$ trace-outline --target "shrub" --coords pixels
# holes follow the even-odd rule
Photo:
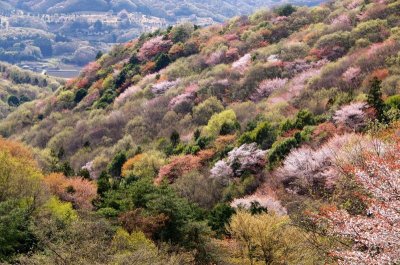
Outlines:
[[[164,157],[161,152],[154,151],[144,153],[136,155],[132,158],[127,160],[124,164],[122,168],[122,176],[126,178],[131,177],[138,177],[143,178],[147,177],[149,178],[153,178],[157,176],[160,169],[165,163]]]
[[[276,139],[276,132],[274,128],[267,122],[263,122],[259,124],[258,124],[256,128],[250,132],[247,132],[243,134],[239,140],[240,144],[256,142],[259,146],[261,149],[265,150],[270,148],[275,141]]]
[[[74,100],[75,103],[79,103],[85,96],[86,98],[87,92],[85,89],[80,89],[76,92]]]
[[[274,11],[280,16],[288,16],[295,12],[296,10],[296,8],[290,4],[285,4],[287,5],[284,5],[275,9]]]
[[[395,96],[388,97],[385,102],[385,104],[386,104],[392,108],[396,109],[400,109],[400,95],[393,95]]]
[[[178,43],[179,42],[183,43],[188,40],[194,31],[194,27],[193,24],[189,23],[183,23],[173,27],[170,32],[170,37],[174,43]]]
[[[351,34],[348,32],[335,32],[335,33],[324,35],[317,41],[315,45],[315,49],[310,52],[316,55],[320,58],[326,58],[330,60],[335,60],[341,57],[352,47],[353,43],[351,39]]]
[[[310,49],[307,44],[302,43],[298,42],[293,42],[295,43],[290,43],[282,47],[280,53],[280,58],[285,61],[294,61],[295,59],[304,58],[308,53]]]
[[[353,29],[351,34],[355,41],[356,40],[362,38],[367,39],[372,42],[381,42],[386,39],[389,35],[389,33],[387,27],[387,22],[384,20],[377,19],[375,20],[371,20],[364,22],[360,23]]]
[[[220,204],[215,205],[213,209],[210,212],[208,219],[208,223],[212,230],[216,232],[218,236],[226,235],[227,233],[227,229],[226,231],[227,224],[229,224],[231,217],[234,215],[235,211],[232,207],[227,204],[223,203],[218,203]]]
[[[231,126],[231,128],[235,127],[237,122],[235,112],[232,110],[226,110],[222,112],[214,114],[210,119],[208,122],[207,126],[203,128],[203,132],[208,136],[216,136],[221,132],[222,126]]]
[[[108,171],[112,177],[120,177],[122,172],[122,168],[126,161],[127,161],[126,154],[123,152],[118,152],[113,158],[109,165],[108,166]]]
[[[300,133],[297,132],[294,137],[287,138],[281,141],[275,143],[269,151],[268,154],[268,158],[270,165],[271,166],[272,166],[282,159],[294,148],[298,147],[301,141],[301,137]]]

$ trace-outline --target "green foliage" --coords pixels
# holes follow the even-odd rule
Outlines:
[[[157,151],[149,151],[136,155],[130,159],[124,164],[122,173],[123,177],[128,178],[153,178],[157,176],[159,170],[165,163],[165,158],[163,154]]]
[[[220,101],[215,97],[211,97],[206,100],[195,107],[194,106],[193,113],[193,118],[195,122],[199,125],[205,125],[211,117],[213,114],[218,113],[224,110],[224,108]]]
[[[358,24],[357,27],[353,29],[352,34],[353,38],[356,40],[362,38],[367,39],[372,42],[379,42],[384,40],[386,36],[385,37],[385,32],[387,29],[387,21],[385,20],[378,19],[374,20],[371,20],[364,22]]]
[[[203,132],[208,136],[216,136],[221,132],[222,126],[233,128],[235,127],[237,123],[236,116],[235,112],[232,110],[225,110],[225,111],[213,115],[208,122],[207,126],[203,128]]]
[[[29,251],[34,240],[34,237],[29,227],[31,210],[27,204],[22,201],[14,200],[11,199],[0,203],[0,262],[5,262],[12,258],[15,254]]]
[[[381,81],[377,78],[376,77],[371,81],[370,85],[370,89],[369,92],[367,96],[367,101],[370,106],[374,107],[377,113],[377,119],[381,122],[385,120],[385,116],[384,112],[385,110],[385,106],[384,102],[382,98],[381,85]]]
[[[194,26],[192,24],[188,23],[184,23],[173,27],[170,32],[170,34],[171,38],[174,43],[182,42],[183,43],[189,39],[194,30]]]
[[[61,108],[72,108],[75,103],[74,101],[75,97],[74,93],[71,91],[63,91],[58,95],[57,99]]]
[[[171,145],[172,143],[173,147],[175,147],[179,144],[180,140],[180,136],[178,132],[175,130],[171,133],[170,137]]]
[[[391,107],[392,108],[396,109],[400,109],[400,95],[395,95],[390,97],[389,97],[385,100],[385,104]]]
[[[271,126],[269,122],[260,122],[254,129],[249,132],[247,132],[242,135],[239,140],[239,144],[243,145],[242,144],[255,142],[264,150],[269,149],[275,141],[277,136],[276,130]]]
[[[87,93],[88,92],[84,89],[80,89],[76,92],[74,100],[75,103],[79,103],[82,99],[86,97]]]
[[[229,184],[223,191],[223,201],[230,201],[234,199],[235,198],[239,198],[252,193],[256,190],[260,183],[259,179],[253,175],[247,173],[243,175],[239,181],[229,183]]]
[[[298,112],[296,116],[293,120],[289,119],[286,120],[281,123],[281,130],[282,132],[286,132],[295,129],[301,130],[306,126],[312,125],[316,125],[317,124],[317,120],[314,116],[309,110],[303,109]]]
[[[20,104],[20,100],[18,99],[19,98],[13,95],[12,95],[10,96],[9,96],[7,101],[8,103],[8,105],[15,107],[19,106]]]
[[[104,55],[102,51],[98,51],[96,55],[96,58],[94,59],[98,60]]]
[[[270,167],[273,167],[277,162],[282,160],[292,149],[298,147],[302,140],[301,133],[297,132],[294,137],[290,137],[282,140],[275,143],[274,144],[270,150],[268,155],[268,159],[270,164]]]
[[[202,218],[202,211],[197,207],[177,195],[172,188],[167,185],[154,186],[151,179],[143,178],[128,185],[123,185],[115,191],[106,194],[101,208],[105,208],[110,207],[115,209],[120,212],[124,212],[138,208],[142,208],[149,216],[158,216],[161,214],[167,218],[167,223],[154,233],[153,237],[157,240],[168,242],[191,249],[200,247],[204,240],[203,236],[208,233],[207,230],[201,222]],[[197,247],[196,243],[200,243]]]
[[[157,55],[155,59],[155,71],[158,71],[164,68],[170,64],[171,62],[171,60],[169,56],[163,53],[162,53],[158,55]]]
[[[68,223],[77,220],[78,216],[76,212],[73,208],[72,203],[68,202],[61,202],[59,199],[55,197],[51,197],[44,205],[44,209],[48,210],[53,216],[54,218],[60,222],[64,223]]]
[[[219,135],[226,135],[233,134],[235,131],[240,129],[240,125],[237,121],[234,123],[228,122],[224,122],[222,125],[220,130]]]
[[[288,16],[295,12],[296,10],[296,8],[290,4],[285,4],[287,5],[284,5],[275,9],[275,12],[280,16]]]
[[[102,171],[97,181],[97,193],[101,196],[102,196],[108,191],[111,189],[110,176],[106,173],[108,172]]]
[[[108,107],[108,105],[112,103],[116,97],[117,96],[116,92],[112,89],[108,89],[104,91],[100,99],[95,103],[95,107],[101,109],[99,108],[104,108]]]
[[[114,157],[108,166],[108,171],[111,176],[115,178],[121,177],[122,167],[127,160],[126,154],[123,152],[118,152]]]
[[[208,223],[212,230],[215,231],[218,236],[226,235],[227,234],[226,227],[235,211],[232,207],[225,203],[220,203],[216,205],[215,205],[213,209],[210,211],[208,219]]]

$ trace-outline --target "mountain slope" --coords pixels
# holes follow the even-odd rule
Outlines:
[[[51,95],[53,91],[57,89],[63,82],[59,80],[20,69],[17,67],[9,65],[5,63],[0,63],[0,119],[4,119],[21,104]]]
[[[398,92],[398,77],[395,72],[399,46],[397,39],[398,2],[384,4],[372,3],[367,6],[340,3],[311,8],[300,8],[288,17],[280,16],[270,11],[257,13],[248,18],[235,18],[224,24],[197,30],[187,23],[168,31],[145,35],[140,39],[117,47],[98,61],[87,66],[80,78],[73,81],[50,98],[40,102],[40,108],[30,105],[25,106],[31,113],[31,125],[19,132],[13,124],[18,121],[12,117],[2,122],[1,128],[4,135],[15,135],[40,148],[64,149],[67,156],[72,158],[73,167],[77,169],[94,159],[102,161],[120,148],[128,144],[132,146],[147,144],[156,139],[169,136],[176,129],[187,141],[196,128],[206,125],[213,111],[203,118],[201,103],[215,96],[225,108],[234,110],[243,132],[247,123],[262,114],[272,123],[279,124],[286,117],[295,114],[297,109],[308,108],[314,114],[323,114],[329,116],[342,105],[358,98],[368,90],[368,80],[377,75],[383,80],[384,92],[387,97]],[[91,149],[82,149],[85,143],[90,143]],[[44,117],[42,121],[37,120],[37,116]],[[388,20],[381,19],[383,13]],[[78,134],[83,137],[70,137]],[[49,136],[49,125],[52,129]]]
[[[9,240],[5,244],[17,249],[5,258],[23,263],[55,264],[61,259],[64,263],[109,264],[202,264],[397,264],[399,260],[399,219],[400,75],[400,1],[362,1],[344,0],[327,3],[318,7],[298,8],[288,5],[272,10],[264,10],[247,17],[236,17],[222,24],[201,28],[186,23],[152,33],[118,46],[85,67],[79,77],[66,83],[49,96],[22,105],[0,122],[0,132],[3,136],[30,144],[32,155],[13,142],[0,139],[0,169],[6,168],[13,183],[25,183],[12,167],[21,168],[20,161],[36,159],[46,177],[31,180],[44,182],[43,197],[29,199],[30,194],[36,194],[37,185],[19,185],[24,189],[15,189],[0,177],[0,186],[13,196],[0,196],[0,210],[5,213],[10,227],[27,240]],[[15,203],[14,196],[39,205],[27,214],[31,225],[19,225],[27,219],[17,218],[27,203]],[[0,229],[0,234],[13,238],[6,229]],[[29,242],[38,242],[39,248],[30,247]]]

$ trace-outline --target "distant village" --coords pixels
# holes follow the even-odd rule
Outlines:
[[[67,39],[68,41],[87,42],[93,47],[102,47],[97,49],[105,51],[115,44],[119,43],[118,38],[124,33],[128,34],[126,38],[132,39],[145,32],[151,32],[160,28],[165,28],[173,23],[162,18],[146,15],[136,12],[128,12],[124,10],[117,13],[111,11],[107,12],[77,12],[69,14],[40,14],[25,12],[18,9],[8,13],[0,13],[0,29],[5,33],[10,30],[22,27],[40,29],[40,26],[44,26],[45,31]],[[63,59],[54,56],[51,58],[45,58],[33,60],[24,60],[17,63],[18,66],[24,69],[33,71],[44,74],[67,78],[75,77],[79,74],[81,67],[65,63]],[[190,22],[200,26],[206,26],[216,22],[211,18],[201,18],[194,15],[184,17],[180,17],[176,23]],[[75,23],[83,23],[86,27],[77,27],[73,30],[71,26]],[[19,26],[18,21],[28,21],[27,25]],[[69,24],[69,30],[64,27]],[[35,23],[40,25],[33,25]]]
[[[0,14],[0,27],[5,28],[9,27],[8,21],[10,17],[18,16],[19,17],[35,17],[40,19],[48,25],[61,25],[67,22],[81,21],[85,21],[90,24],[94,24],[100,22],[106,27],[115,28],[119,27],[123,23],[127,23],[135,26],[142,32],[149,32],[160,28],[164,28],[170,25],[164,18],[161,18],[147,15],[137,12],[128,12],[124,10],[118,13],[111,12],[77,12],[69,14],[37,14],[26,12],[20,10],[16,10],[7,14]],[[192,16],[180,17],[177,23],[189,22],[201,26],[208,26],[216,22],[211,18],[198,17],[195,15],[190,15]],[[107,32],[95,32],[98,34],[107,34]]]

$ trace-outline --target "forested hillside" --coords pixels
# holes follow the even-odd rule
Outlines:
[[[78,78],[71,80],[47,97],[24,103],[0,122],[0,134],[11,140],[0,140],[0,190],[4,191],[0,197],[0,239],[0,261],[22,264],[368,264],[397,264],[400,260],[399,170],[400,166],[400,1],[341,0],[310,8],[287,5],[248,16],[236,17],[218,25],[202,28],[187,23],[150,33],[115,48],[86,67]]]
[[[4,63],[0,63],[0,119],[4,119],[8,114],[17,108],[21,104],[40,98],[44,98],[51,95],[63,82],[63,81],[52,78],[27,71],[22,70],[18,68]]]

